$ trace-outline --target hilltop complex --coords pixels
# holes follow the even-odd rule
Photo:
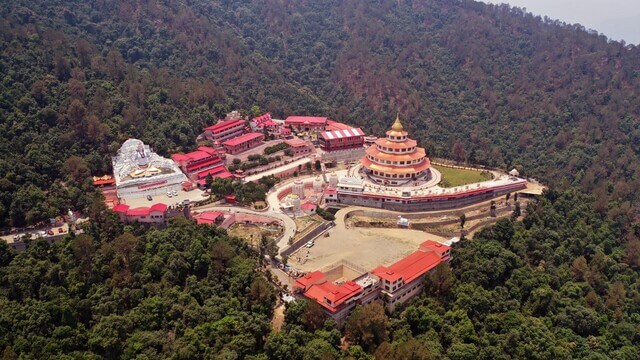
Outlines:
[[[467,205],[496,197],[525,188],[527,184],[526,180],[513,176],[504,175],[490,181],[451,188],[443,188],[437,185],[441,179],[440,173],[432,167],[424,149],[418,146],[416,141],[409,138],[398,116],[391,129],[386,132],[386,137],[375,140],[372,146],[369,146],[359,164],[350,169],[348,175],[341,178],[335,186],[330,185],[325,192],[325,201],[327,206],[338,207],[353,205],[385,209],[396,211],[418,211],[448,209]]]

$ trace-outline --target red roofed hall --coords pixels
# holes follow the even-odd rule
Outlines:
[[[264,139],[264,134],[255,132],[253,133],[249,133],[224,141],[222,144],[227,152],[227,153],[232,154],[236,154],[247,150],[257,146],[261,144]]]
[[[285,121],[285,126],[289,126],[293,129],[297,131],[319,131],[324,130],[327,124],[327,117],[299,116],[289,116]]]
[[[224,165],[224,161],[219,151],[215,149],[207,147],[199,147],[198,150],[184,154],[173,154],[171,157],[181,169],[190,179],[194,181],[198,180],[197,173],[198,173],[204,170]]]
[[[245,129],[245,124],[244,120],[238,119],[234,120],[229,120],[223,121],[211,126],[205,128],[203,135],[205,139],[213,141],[219,141],[221,142],[230,138],[236,137],[244,133]]]
[[[343,150],[349,150],[363,147],[364,143],[364,132],[359,128],[352,128],[348,129],[320,132],[319,139],[321,149],[327,152]]]

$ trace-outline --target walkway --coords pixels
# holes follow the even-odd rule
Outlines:
[[[247,182],[256,181],[266,176],[275,175],[279,174],[283,172],[292,170],[311,162],[311,159],[308,157],[304,157],[288,164],[271,169],[257,174],[251,175],[246,177],[244,181]]]

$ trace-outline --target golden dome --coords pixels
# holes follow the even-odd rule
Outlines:
[[[394,123],[391,129],[394,131],[403,131],[403,126],[400,121],[399,116],[399,114],[398,114]]]

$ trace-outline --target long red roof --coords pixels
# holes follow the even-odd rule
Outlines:
[[[405,284],[410,282],[423,275],[443,261],[439,255],[432,251],[426,251],[420,250],[415,252],[403,259],[393,264],[388,267],[380,266],[373,270],[372,273],[383,279],[392,282],[402,278]]]
[[[363,131],[359,128],[352,128],[348,129],[339,130],[331,131],[326,131],[321,133],[320,135],[323,139],[328,140],[355,137],[364,137]]]
[[[186,168],[186,172],[191,172],[198,169],[208,166],[220,163],[222,163],[222,162],[221,158],[216,157],[215,158],[207,160],[203,162],[188,165]]]
[[[209,175],[213,176],[219,173],[221,173],[227,171],[227,170],[223,165],[212,168],[213,169],[204,170],[198,173],[197,175],[199,179],[204,178],[205,178]]]
[[[285,120],[285,124],[302,124],[306,123],[313,124],[326,124],[328,119],[325,117],[302,116],[290,116]]]
[[[237,119],[239,120],[227,120],[205,128],[205,130],[210,131],[213,133],[224,131],[231,128],[239,125],[240,124],[244,125],[244,120]]]
[[[336,312],[339,306],[346,302],[346,301],[362,292],[362,288],[356,283],[352,281],[348,281],[340,285],[337,285],[332,282],[326,281],[319,284],[311,286],[304,294],[308,298],[314,299],[321,305],[332,312]],[[328,305],[327,300],[332,303]]]
[[[251,133],[249,133],[230,139],[223,142],[223,146],[236,146],[238,145],[264,136],[264,134],[255,132]]]

